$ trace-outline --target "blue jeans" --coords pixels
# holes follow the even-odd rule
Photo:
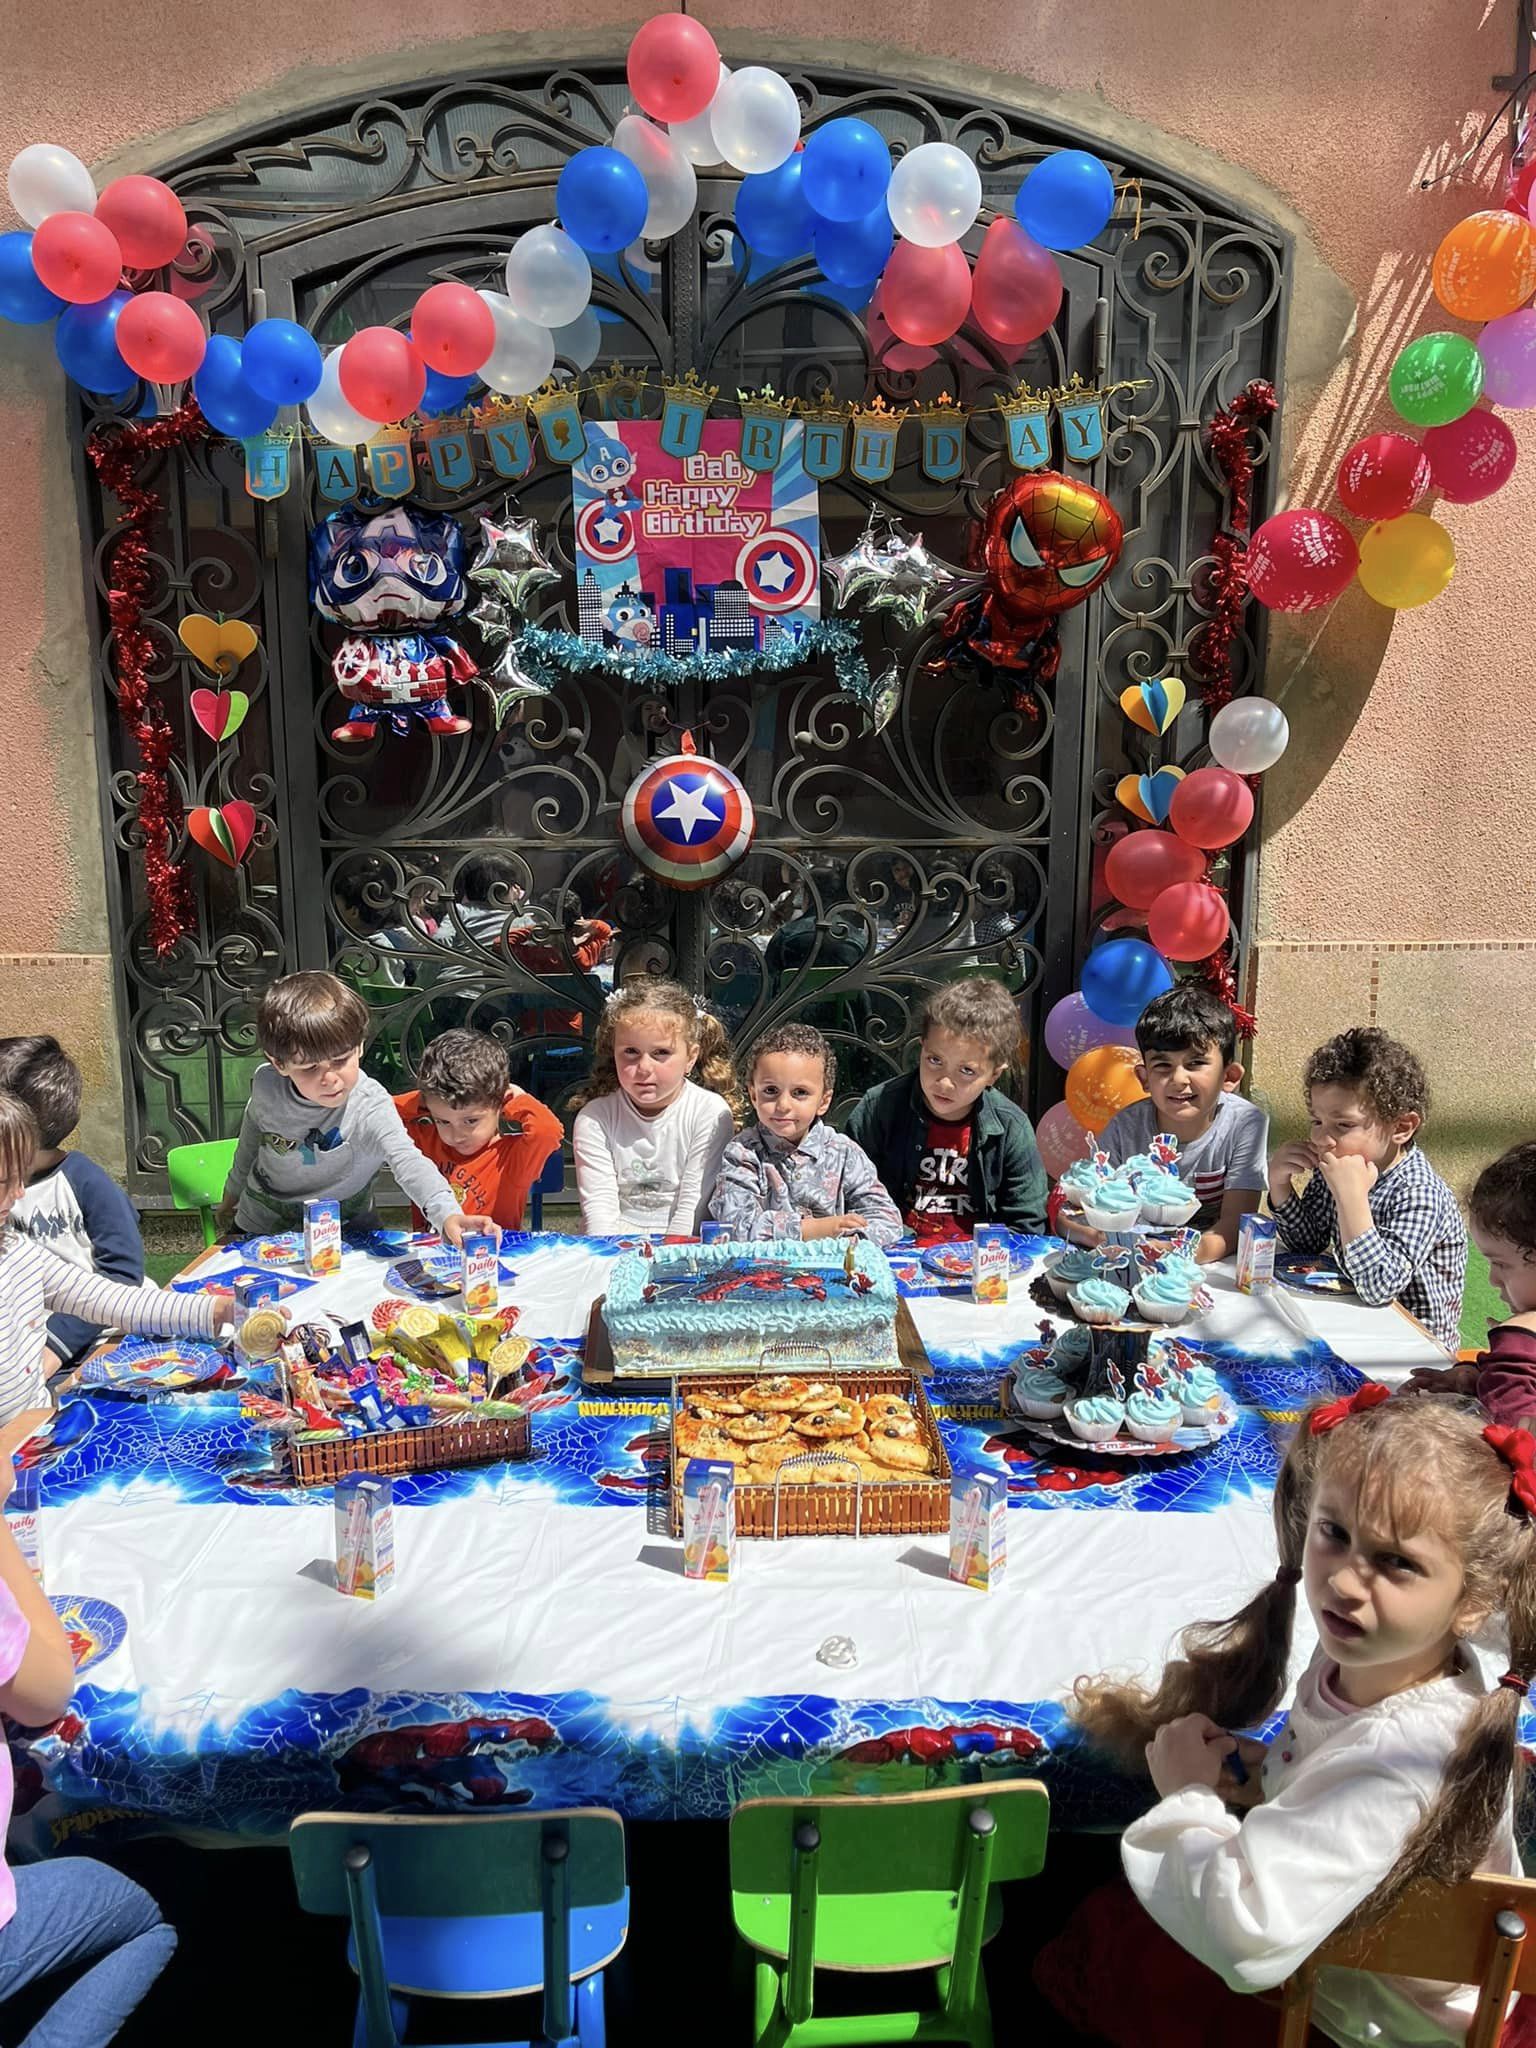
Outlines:
[[[155,1902],[143,1889],[105,1864],[74,1856],[16,1868],[17,1913],[0,1931],[0,2007],[29,1984],[58,1972],[74,1980],[32,2029],[18,2048],[105,2048],[169,1961],[176,1945],[175,1931],[163,1922]]]

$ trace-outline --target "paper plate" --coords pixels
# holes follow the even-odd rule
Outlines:
[[[1275,1279],[1296,1290],[1337,1295],[1353,1295],[1356,1289],[1334,1259],[1326,1255],[1280,1254],[1275,1260]]]
[[[921,1264],[931,1273],[941,1278],[969,1280],[972,1276],[974,1257],[974,1243],[969,1240],[959,1240],[927,1248],[919,1254]],[[1030,1259],[1009,1246],[1009,1274],[1021,1273],[1031,1264]]]
[[[86,1360],[79,1369],[79,1383],[86,1387],[143,1387],[151,1385],[173,1388],[190,1385],[207,1378],[217,1367],[217,1361],[211,1362],[177,1346],[167,1345],[122,1356],[109,1353]]]
[[[274,1268],[302,1264],[304,1256],[304,1240],[301,1232],[289,1232],[251,1239],[244,1248],[252,1264],[262,1268]]]
[[[125,1617],[120,1609],[98,1598],[69,1594],[55,1594],[47,1596],[68,1637],[78,1676],[111,1655],[123,1642],[127,1633]]]

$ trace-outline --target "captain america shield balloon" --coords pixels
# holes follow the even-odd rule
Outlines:
[[[738,777],[728,768],[698,756],[691,734],[684,734],[681,753],[650,763],[627,789],[619,821],[624,842],[644,868],[679,890],[694,890],[717,880],[749,851],[756,827],[752,800]]]

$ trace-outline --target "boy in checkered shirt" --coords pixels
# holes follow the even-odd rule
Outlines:
[[[1331,1252],[1363,1301],[1377,1307],[1395,1300],[1450,1352],[1456,1349],[1467,1256],[1466,1232],[1455,1197],[1418,1148],[1416,1139],[1428,1112],[1429,1088],[1422,1065],[1410,1050],[1374,1027],[1345,1030],[1309,1056],[1303,1075],[1310,1120],[1310,1137],[1278,1148],[1269,1160],[1268,1191],[1280,1244],[1301,1255]]]

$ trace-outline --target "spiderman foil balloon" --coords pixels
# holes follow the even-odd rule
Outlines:
[[[353,629],[332,657],[332,679],[352,707],[347,722],[331,731],[334,741],[356,743],[372,739],[383,722],[403,738],[418,720],[435,734],[456,735],[469,731],[471,720],[451,713],[445,690],[477,676],[476,664],[454,638],[425,629],[461,611],[466,600],[464,535],[456,522],[400,503],[375,512],[349,505],[330,514],[311,534],[309,554],[310,599],[322,617]]]
[[[1054,471],[1042,470],[1019,475],[993,500],[985,516],[977,550],[986,580],[984,591],[955,605],[945,625],[945,636],[997,670],[1006,671],[1014,687],[1016,706],[1034,715],[1039,711],[1034,690],[1055,680],[1060,658],[1057,618],[1100,588],[1118,559],[1124,542],[1120,518],[1106,498],[1090,484]],[[948,667],[956,657],[954,649],[933,666]]]

